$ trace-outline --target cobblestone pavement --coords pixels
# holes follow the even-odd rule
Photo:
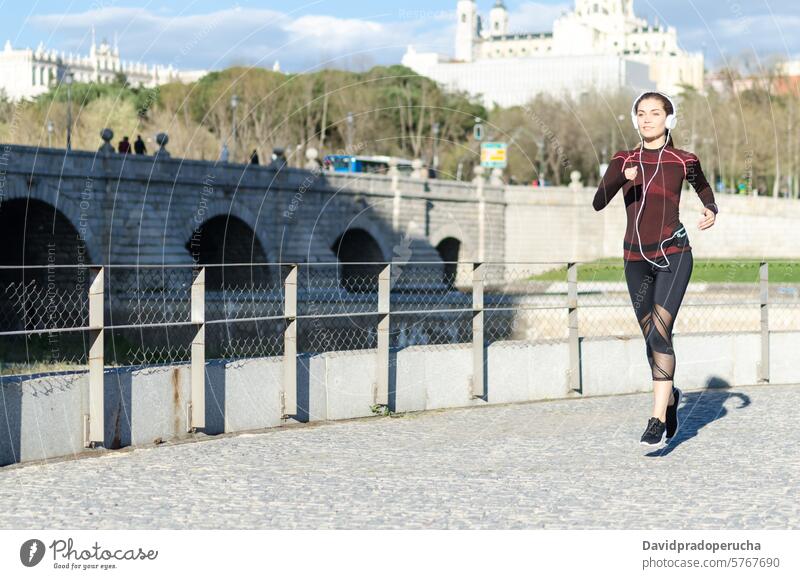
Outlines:
[[[684,421],[674,443],[657,452],[638,445],[651,410],[652,394],[641,394],[457,409],[293,427],[113,453],[81,459],[0,469],[0,528],[349,528],[631,528],[635,529],[690,528],[800,529],[800,434],[796,411],[800,403],[800,386],[773,386],[687,391],[679,412]]]

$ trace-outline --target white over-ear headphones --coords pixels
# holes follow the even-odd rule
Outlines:
[[[636,107],[640,100],[645,94],[654,93],[662,96],[668,100],[672,106],[673,113],[667,115],[665,122],[666,129],[673,130],[677,124],[677,113],[678,111],[676,103],[667,95],[658,91],[643,91],[633,102],[631,112],[631,118],[634,128],[638,131],[638,123]]]
[[[645,91],[638,96],[633,102],[631,110],[631,118],[633,125],[640,137],[642,149],[644,149],[644,143],[642,135],[639,131],[636,107],[641,98],[646,94],[653,93],[660,95],[667,99],[672,106],[673,113],[667,115],[665,122],[667,132],[664,145],[660,149],[655,171],[649,181],[645,181],[644,166],[641,152],[639,158],[639,163],[642,172],[643,186],[642,201],[640,209],[635,220],[635,227],[639,243],[639,251],[643,258],[650,263],[658,267],[669,267],[669,261],[663,249],[663,244],[677,236],[682,237],[686,235],[685,227],[678,228],[673,235],[659,244],[659,248],[667,263],[663,266],[652,261],[645,256],[641,248],[641,239],[638,228],[639,217],[643,210],[647,192],[660,166],[661,156],[669,141],[669,133],[677,124],[677,106],[673,100],[666,94],[656,91]]]

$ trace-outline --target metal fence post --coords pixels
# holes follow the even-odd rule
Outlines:
[[[379,317],[377,331],[377,347],[376,380],[374,396],[374,404],[388,406],[389,400],[389,346],[391,282],[391,263],[389,263],[380,271],[378,282],[378,311]]]
[[[769,382],[770,378],[769,365],[769,326],[768,321],[769,299],[768,266],[768,262],[760,262],[760,302],[761,356],[759,367],[758,378],[759,382]]]
[[[191,379],[190,418],[187,430],[192,431],[198,428],[205,428],[205,296],[205,267],[201,267],[192,283],[191,292],[191,322],[196,325],[196,332],[191,345]]]
[[[393,196],[392,223],[393,231],[398,232],[400,229],[401,193],[399,186],[399,173],[396,159],[392,158],[389,162],[389,170],[388,172],[391,177],[391,189]]]
[[[94,447],[104,442],[104,267],[90,267],[89,310],[89,336],[90,346],[88,358],[89,374],[89,414],[85,419],[88,423],[88,429],[84,426],[84,447]]]
[[[577,278],[577,263],[573,262],[568,262],[567,266],[568,304],[569,348],[569,366],[568,375],[569,391],[576,391],[582,393],[580,375],[580,350],[578,326],[578,301]]]
[[[479,398],[484,396],[485,387],[484,380],[484,294],[485,264],[476,261],[473,265],[472,279],[473,289],[473,308],[472,331],[473,375],[471,391],[472,398]]]
[[[298,264],[291,264],[290,269],[284,281],[284,316],[285,322],[283,364],[283,376],[281,397],[282,419],[297,414],[297,366],[297,294]]]
[[[476,194],[478,202],[478,261],[483,262],[486,258],[486,203],[485,199],[482,172],[476,176]]]

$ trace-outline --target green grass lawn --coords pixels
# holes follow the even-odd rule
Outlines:
[[[699,259],[695,257],[691,281],[711,283],[759,283],[759,260],[732,259],[712,260]],[[625,281],[622,258],[608,258],[578,265],[578,281]],[[800,260],[769,259],[769,283],[800,283]],[[528,280],[547,281],[566,281],[566,266],[537,275],[529,276]]]

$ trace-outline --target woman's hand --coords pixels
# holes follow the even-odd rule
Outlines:
[[[630,167],[624,170],[625,177],[630,180],[635,180],[638,172],[638,167],[633,166],[635,167]]]
[[[712,226],[715,222],[715,213],[710,209],[705,206],[700,214],[704,216],[698,223],[698,229],[702,230],[706,229]]]

